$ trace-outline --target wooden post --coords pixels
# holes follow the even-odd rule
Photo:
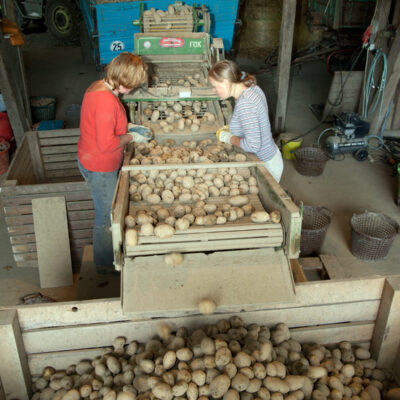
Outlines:
[[[33,171],[35,178],[36,183],[46,183],[46,176],[42,156],[40,148],[38,133],[33,131],[31,131],[26,133],[27,141],[28,139],[29,150],[33,167]]]
[[[378,367],[392,369],[398,353],[400,338],[400,315],[398,311],[400,306],[400,276],[388,276],[385,281],[382,293],[382,297],[375,324],[375,327],[370,348],[372,358],[377,360]],[[400,370],[399,364],[396,369]],[[396,361],[399,362],[399,357]]]
[[[280,33],[280,41],[278,61],[278,82],[277,105],[275,119],[275,134],[285,131],[285,123],[287,104],[290,76],[291,61],[292,53],[293,32],[296,12],[296,0],[284,0],[283,2],[282,21]]]
[[[0,313],[0,342],[2,346],[2,350],[0,353],[0,374],[5,395],[7,399],[30,399],[31,378],[26,355],[24,347],[16,310],[2,310]]]
[[[396,50],[395,56],[396,55],[393,65],[392,73],[391,72],[387,81],[381,108],[382,111],[380,115],[378,109],[371,122],[371,127],[370,132],[376,135],[381,127],[385,114],[391,102],[392,102],[398,86],[400,78],[400,53],[399,49],[400,45],[400,40],[399,42],[399,47],[395,48],[394,49],[392,45],[391,53]]]
[[[29,122],[24,107],[24,101],[21,93],[24,89],[21,85],[21,78],[18,73],[18,67],[14,67],[18,64],[18,60],[15,59],[17,55],[16,53],[17,49],[10,45],[9,40],[4,38],[2,33],[0,30],[0,91],[2,92],[7,109],[8,116],[12,127],[14,136],[18,145],[20,144],[25,133],[29,128]]]

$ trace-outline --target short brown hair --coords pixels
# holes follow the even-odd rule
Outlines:
[[[142,58],[134,53],[122,52],[107,65],[105,69],[106,74],[105,79],[111,85],[113,89],[119,88],[120,84],[126,88],[132,89],[140,86],[147,82],[148,77],[147,72],[147,65],[143,63]]]
[[[249,87],[257,84],[255,76],[251,75],[240,70],[236,63],[230,60],[223,60],[218,62],[212,66],[208,73],[208,77],[213,79],[219,82],[221,82],[225,79],[232,83],[243,83],[247,87]]]

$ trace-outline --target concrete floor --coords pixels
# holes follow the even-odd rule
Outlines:
[[[336,256],[340,264],[340,273],[343,278],[371,275],[388,275],[400,273],[400,240],[396,238],[385,260],[370,262],[361,261],[353,256],[350,251],[350,229],[349,220],[352,214],[367,210],[384,213],[400,223],[400,211],[394,200],[397,190],[397,177],[393,177],[391,168],[379,160],[379,152],[374,152],[370,161],[358,162],[349,154],[343,162],[328,161],[322,176],[309,178],[301,175],[295,170],[293,161],[286,160],[281,185],[291,193],[297,202],[302,201],[305,205],[324,206],[332,210],[334,214],[321,253]],[[27,35],[23,50],[30,95],[47,95],[56,97],[57,101],[56,119],[65,119],[68,127],[77,127],[77,120],[68,115],[71,105],[80,104],[84,91],[89,84],[100,76],[93,65],[83,64],[79,47],[57,47],[47,33]],[[80,277],[71,288],[42,290],[39,286],[39,278],[37,268],[16,268],[14,262],[1,208],[0,217],[0,305],[20,304],[22,296],[34,292],[40,292],[59,301],[70,300],[76,296],[81,299],[118,296],[119,277],[97,277],[92,268],[89,254],[85,253],[84,268]],[[309,104],[324,103],[328,93],[331,77],[327,72],[323,63],[313,62],[293,71],[290,89],[286,127],[286,131],[301,134],[316,126],[318,122],[309,109]],[[237,58],[241,67],[251,73],[256,73],[259,84],[266,92],[272,115],[275,108],[276,77],[274,73],[266,73],[259,69],[263,63]],[[303,139],[305,145],[312,144],[325,126],[320,126]]]

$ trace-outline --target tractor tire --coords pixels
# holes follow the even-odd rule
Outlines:
[[[48,30],[53,36],[64,44],[75,44],[79,43],[80,13],[74,1],[75,0],[48,0],[45,9],[45,21]]]

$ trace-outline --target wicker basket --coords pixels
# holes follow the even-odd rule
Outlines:
[[[399,231],[399,226],[397,222],[385,215],[367,211],[362,214],[354,214],[349,221],[352,229],[351,234],[351,251],[354,256],[364,260],[379,260],[386,257],[394,240],[395,236]]]
[[[32,96],[30,99],[31,109],[33,122],[39,122],[47,120],[55,120],[56,104],[56,99],[52,97],[44,96]]]
[[[323,244],[327,230],[331,222],[333,212],[325,207],[304,206],[303,208],[302,225],[300,247],[300,252],[301,256],[309,256],[314,254],[318,254]]]
[[[327,153],[319,147],[315,146],[311,147],[304,147],[300,148],[295,151],[295,165],[296,169],[301,175],[310,176],[317,176],[321,175],[324,169],[326,162],[330,159]]]

